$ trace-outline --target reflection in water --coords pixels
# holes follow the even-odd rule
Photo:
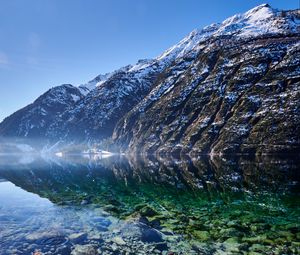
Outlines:
[[[227,159],[206,157],[194,159],[187,158],[173,159],[111,157],[107,158],[91,158],[78,155],[70,155],[66,157],[45,160],[37,157],[26,159],[12,156],[3,158],[0,165],[0,178],[9,181],[0,183],[0,241],[4,254],[22,254],[36,250],[51,254],[92,254],[96,253],[107,254],[146,254],[167,254],[171,252],[182,254],[234,254],[240,252],[250,252],[264,254],[295,254],[299,252],[300,237],[299,174],[299,162],[297,158],[252,158],[238,157]]]

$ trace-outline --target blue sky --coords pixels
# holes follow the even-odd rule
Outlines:
[[[199,28],[212,23],[221,21],[230,16],[247,10],[263,3],[269,3],[272,7],[282,9],[294,9],[299,8],[299,0],[177,0],[16,0],[0,0],[0,120],[22,107],[30,103],[49,88],[64,83],[69,83],[76,85],[86,82],[101,73],[108,72],[125,65],[135,63],[138,59],[155,57],[174,44],[195,28]]]

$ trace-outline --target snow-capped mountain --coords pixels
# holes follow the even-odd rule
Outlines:
[[[300,143],[299,138],[300,110],[299,99],[300,55],[300,15],[299,10],[287,11],[279,11],[266,4],[254,8],[243,14],[238,14],[220,23],[194,30],[181,41],[154,59],[141,60],[133,65],[129,65],[107,74],[98,76],[89,82],[78,87],[67,85],[52,88],[58,95],[47,92],[32,104],[20,110],[4,120],[0,125],[0,135],[6,137],[46,137],[51,143],[62,142],[100,142],[105,139],[125,150],[132,152],[189,153],[273,152],[292,151],[299,151]]]
[[[72,108],[73,105],[84,97],[80,89],[69,84],[62,84],[64,85],[57,86],[50,89],[38,98],[31,104],[25,107],[6,118],[4,120],[0,125],[0,132],[1,136],[12,137],[44,138],[48,128],[51,124],[61,117],[64,112]]]

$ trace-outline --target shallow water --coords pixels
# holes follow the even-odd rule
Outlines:
[[[106,158],[75,155],[66,157],[42,158],[35,155],[1,155],[0,160],[0,254],[66,254],[296,254],[300,254],[300,236],[299,159],[295,157],[265,157],[257,158],[233,157],[228,159],[200,157],[196,159],[184,158],[177,159],[150,158],[128,158],[117,156]]]

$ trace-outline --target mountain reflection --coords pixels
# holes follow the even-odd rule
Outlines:
[[[299,174],[297,170],[300,164],[298,158],[258,157],[254,158],[240,157],[234,157],[229,159],[202,157],[196,159],[184,158],[151,158],[116,156],[106,158],[98,157],[83,157],[79,155],[69,155],[64,157],[48,158],[35,157],[21,158],[17,155],[6,155],[0,162],[0,177],[5,179],[26,190],[47,198],[54,202],[64,202],[70,200],[78,201],[80,195],[84,201],[85,195],[91,200],[93,195],[98,196],[102,191],[107,193],[124,192],[132,191],[133,193],[146,187],[150,187],[154,190],[167,189],[175,193],[180,191],[201,193],[206,192],[217,194],[224,192],[240,192],[262,191],[299,192]]]

